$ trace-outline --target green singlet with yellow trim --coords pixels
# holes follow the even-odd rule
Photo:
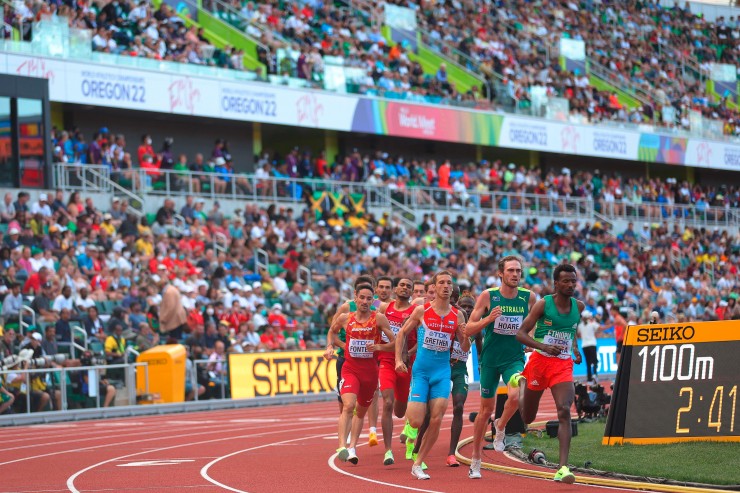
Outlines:
[[[571,298],[571,308],[569,312],[565,314],[559,312],[553,298],[553,295],[548,295],[544,297],[545,303],[544,314],[537,322],[534,335],[534,339],[539,342],[546,344],[558,346],[563,348],[561,352],[557,357],[561,359],[570,359],[572,356],[572,347],[577,335],[577,328],[580,321],[580,315],[576,298]],[[541,351],[537,350],[537,352],[546,357],[556,357]]]

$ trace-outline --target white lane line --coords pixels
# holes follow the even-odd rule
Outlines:
[[[102,461],[79,470],[70,476],[66,482],[68,490],[73,493],[81,493],[75,486],[74,483],[77,477],[93,469],[105,464],[128,458],[150,453],[197,445],[202,445],[231,440],[246,438],[253,438],[282,433],[294,433],[293,428],[288,428],[280,430],[258,434],[253,434],[234,436],[196,442],[183,443],[175,445],[152,450],[147,450],[139,452],[123,455]],[[306,430],[325,428],[325,426],[303,428]],[[186,437],[190,435],[182,435],[182,437]],[[323,434],[317,436],[323,436]]]
[[[319,434],[295,439],[280,441],[240,450],[218,458],[205,465],[200,471],[200,475],[209,482],[224,489],[238,493],[248,493],[247,491],[241,490],[224,484],[210,477],[208,473],[210,467],[222,460],[229,458],[236,455],[256,450],[273,446],[282,445],[305,440],[323,437],[327,434]]]

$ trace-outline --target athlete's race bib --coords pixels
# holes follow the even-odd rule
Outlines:
[[[571,358],[572,344],[572,339],[570,338],[568,333],[556,332],[553,331],[544,336],[543,341],[544,344],[556,346],[561,348],[561,352],[557,357],[561,359],[567,359]],[[542,352],[542,354],[549,357],[553,357],[552,355]]]
[[[515,335],[521,325],[523,320],[523,316],[500,315],[494,322],[494,333],[502,335]]]
[[[428,350],[439,352],[450,351],[451,343],[452,341],[449,333],[432,330],[425,327],[422,347]]]
[[[470,353],[463,351],[459,342],[455,340],[452,347],[451,358],[459,361],[466,362]]]
[[[351,339],[349,344],[348,351],[352,358],[373,358],[373,352],[368,350],[369,345],[373,344],[373,339]]]
[[[389,321],[390,328],[395,336],[397,336],[401,328],[401,326],[391,321]],[[381,337],[383,342],[387,343],[391,341],[389,339],[384,332],[381,332]]]

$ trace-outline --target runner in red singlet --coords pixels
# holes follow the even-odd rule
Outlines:
[[[391,465],[395,463],[391,447],[393,432],[393,414],[400,418],[405,416],[408,399],[411,377],[410,372],[406,373],[395,372],[395,353],[391,351],[383,351],[378,353],[379,367],[379,383],[383,401],[382,419],[383,439],[385,447],[384,465]],[[413,283],[411,279],[402,277],[395,280],[394,285],[396,300],[381,305],[378,311],[386,316],[394,335],[398,333],[406,320],[417,306],[410,303],[409,299],[412,291]],[[387,338],[383,337],[383,342],[388,342]],[[416,345],[415,339],[411,344]],[[409,367],[413,363],[409,362]]]
[[[338,450],[338,459],[356,464],[359,462],[355,449],[363,424],[365,415],[373,399],[378,383],[378,367],[374,352],[393,348],[395,337],[385,316],[369,309],[373,301],[374,289],[368,284],[362,284],[355,289],[355,301],[358,311],[348,314],[342,314],[333,321],[331,329],[332,334],[338,334],[343,327],[346,333],[346,342],[337,344],[345,349],[345,362],[342,369],[342,378],[340,382],[340,392],[343,406],[338,425],[338,436],[340,446]],[[381,334],[385,334],[390,342],[381,344]],[[351,424],[350,444],[346,443]]]

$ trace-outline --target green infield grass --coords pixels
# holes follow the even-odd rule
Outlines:
[[[589,423],[578,423],[578,436],[573,437],[570,451],[569,464],[582,468],[588,460],[594,469],[640,476],[719,485],[740,485],[740,466],[739,457],[740,445],[736,442],[693,442],[657,445],[623,445],[611,446],[601,445],[606,421],[602,420]],[[558,462],[558,438],[549,438],[545,432],[540,439],[536,433],[530,433],[523,439],[523,451],[528,454],[534,447],[544,451],[549,462]]]

